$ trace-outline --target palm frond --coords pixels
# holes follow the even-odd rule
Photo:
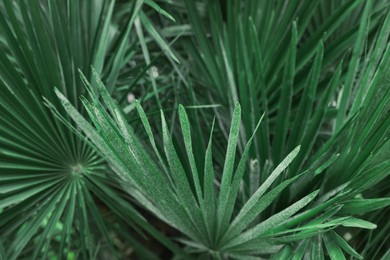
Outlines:
[[[346,216],[330,219],[336,212],[330,211],[332,207],[350,195],[350,191],[336,192],[336,197],[325,195],[318,200],[319,205],[312,204],[320,191],[316,190],[269,217],[263,219],[260,214],[271,205],[289,185],[303,176],[318,174],[313,171],[304,172],[279,184],[275,183],[299,153],[299,147],[295,149],[279,164],[265,181],[246,202],[238,206],[235,201],[240,189],[241,181],[244,174],[253,137],[249,139],[237,167],[235,167],[235,153],[237,146],[241,109],[237,103],[234,111],[224,165],[222,171],[220,180],[215,179],[215,171],[210,160],[212,156],[211,149],[212,136],[204,157],[206,164],[203,174],[205,182],[201,183],[200,172],[196,165],[196,158],[193,152],[190,125],[187,114],[183,106],[178,107],[183,139],[187,156],[185,160],[189,163],[189,168],[185,167],[182,157],[178,156],[167,126],[165,116],[161,113],[164,144],[160,149],[156,144],[146,115],[138,102],[136,106],[148,136],[152,150],[138,138],[131,126],[127,124],[119,106],[113,101],[95,72],[99,88],[99,93],[105,103],[100,103],[97,96],[90,91],[91,103],[83,97],[83,102],[95,127],[91,126],[62,94],[56,90],[58,96],[66,110],[80,128],[108,159],[118,177],[122,179],[123,186],[133,197],[159,218],[179,231],[188,238],[182,242],[198,253],[207,253],[221,257],[225,255],[259,256],[265,253],[257,246],[260,241],[282,246],[287,242],[298,241],[303,238],[310,239],[328,229],[332,229],[340,225],[348,227],[356,227],[372,229],[376,226],[366,221]],[[332,212],[332,216],[318,217],[321,212]],[[299,215],[295,215],[308,205],[313,205]],[[219,182],[217,186],[210,186],[211,180]],[[332,243],[328,249],[330,253],[335,250]],[[291,233],[290,237],[278,237],[287,233]],[[234,205],[239,212],[234,214]],[[272,191],[266,191],[274,184]],[[346,242],[342,240],[344,248]],[[165,153],[161,154],[162,149]]]
[[[256,0],[200,1],[142,1],[4,0],[0,5],[0,259],[80,258],[201,259],[386,259],[390,226],[387,220],[389,200],[390,74],[390,3],[385,0],[322,0],[260,1]]]
[[[47,257],[51,250],[61,252],[58,257],[63,258],[71,254],[76,257],[89,258],[108,250],[115,251],[105,218],[106,214],[99,209],[98,203],[104,203],[112,210],[117,212],[130,225],[141,233],[140,226],[165,240],[137,211],[132,204],[121,193],[121,188],[117,180],[106,177],[109,170],[105,161],[94,147],[56,118],[44,104],[43,99],[55,106],[59,114],[71,125],[69,118],[59,106],[58,99],[53,96],[53,87],[58,86],[81,113],[86,114],[78,97],[86,92],[77,70],[86,71],[89,78],[89,65],[94,65],[110,83],[108,87],[111,92],[117,87],[117,83],[129,61],[134,55],[133,47],[136,43],[129,36],[142,5],[142,1],[126,4],[126,11],[122,15],[124,19],[120,21],[114,16],[115,1],[89,1],[85,2],[65,1],[7,1],[0,3],[0,29],[2,38],[0,56],[0,95],[2,115],[0,119],[0,151],[1,155],[0,176],[0,236],[4,243],[7,259],[14,259],[20,256],[31,255],[34,259]],[[147,2],[155,8],[152,1]],[[165,239],[166,244],[172,244]]]

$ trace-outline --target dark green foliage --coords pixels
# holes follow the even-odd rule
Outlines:
[[[99,209],[97,203],[104,203],[133,227],[141,225],[152,229],[133,207],[125,197],[117,179],[108,177],[110,171],[105,162],[96,149],[54,117],[43,101],[58,105],[58,99],[54,96],[53,87],[58,85],[75,107],[85,115],[85,110],[81,107],[79,96],[85,92],[78,70],[86,71],[89,76],[91,63],[110,83],[110,91],[120,83],[120,78],[126,77],[125,65],[135,56],[131,50],[134,43],[129,38],[129,33],[139,11],[140,3],[119,6],[128,10],[121,15],[115,9],[114,1],[86,1],[82,3],[75,1],[6,1],[1,2],[0,27],[2,40],[0,55],[1,78],[0,85],[1,114],[0,123],[0,151],[1,155],[0,174],[0,231],[8,259],[16,258],[24,250],[35,258],[45,258],[53,246],[61,259],[71,252],[77,257],[88,258],[99,254],[100,248],[113,248],[104,215]],[[71,123],[60,107],[56,106],[67,122]]]
[[[135,257],[142,259],[174,258],[227,259],[386,259],[389,254],[390,227],[388,221],[390,158],[390,5],[388,1],[361,0],[221,1],[141,1],[4,0],[0,7],[0,259],[64,259],[101,259]],[[146,241],[166,250],[168,255],[156,252]],[[126,257],[126,249],[136,252]]]

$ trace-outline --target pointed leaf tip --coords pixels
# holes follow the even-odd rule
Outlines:
[[[53,87],[54,92],[57,94],[57,93],[61,93],[57,87]]]
[[[54,87],[54,91],[57,96],[60,100],[62,100],[66,99],[66,98],[60,90],[56,87]]]
[[[295,148],[294,148],[293,152],[294,156],[295,157],[299,152],[301,148],[301,145],[299,145]]]
[[[183,105],[181,104],[179,104],[178,107],[179,111],[185,111],[185,109]]]

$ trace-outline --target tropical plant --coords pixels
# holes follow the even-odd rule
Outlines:
[[[389,191],[390,81],[390,5],[388,1],[323,0],[285,1],[230,0],[226,1],[46,1],[7,0],[0,4],[0,93],[2,112],[0,119],[0,258],[71,258],[89,259],[125,258],[128,247],[140,259],[174,258],[179,259],[343,259],[347,258],[386,259],[389,254],[389,226],[386,216],[390,202]],[[171,252],[167,254],[155,251],[156,245]]]
[[[114,179],[107,178],[108,169],[104,159],[90,145],[55,118],[48,108],[44,105],[44,99],[58,105],[59,103],[53,92],[53,87],[58,86],[82,113],[86,113],[80,105],[79,96],[85,92],[78,70],[85,71],[89,75],[91,63],[106,78],[110,92],[129,84],[128,77],[139,70],[128,66],[129,60],[135,60],[135,49],[141,42],[146,46],[146,42],[154,41],[159,34],[152,34],[153,37],[142,37],[142,41],[129,37],[136,21],[146,27],[150,25],[139,22],[138,14],[142,13],[141,2],[116,4],[112,1],[7,1],[0,2],[0,29],[1,33],[0,70],[0,98],[1,102],[0,135],[1,162],[0,167],[0,232],[7,254],[7,259],[30,255],[34,258],[46,258],[53,245],[56,252],[62,252],[59,258],[71,255],[88,258],[110,248],[115,252],[109,232],[107,221],[109,216],[100,209],[100,204],[104,204],[113,211],[120,211],[119,216],[126,220],[126,225],[137,229],[141,225],[153,234],[154,230],[137,211],[123,194],[119,185]],[[158,8],[152,1],[147,1],[151,7]]]

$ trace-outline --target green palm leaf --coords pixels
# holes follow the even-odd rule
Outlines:
[[[279,196],[282,191],[302,175],[286,180],[268,192],[267,190],[298,154],[299,148],[295,149],[274,171],[264,183],[242,207],[239,212],[231,222],[232,208],[245,170],[246,161],[241,161],[233,177],[234,163],[234,154],[238,133],[240,106],[236,105],[227,151],[222,176],[227,176],[228,181],[223,178],[220,183],[218,201],[215,194],[212,190],[216,187],[209,187],[206,197],[206,183],[201,184],[192,148],[190,125],[184,107],[179,107],[179,111],[183,137],[187,152],[187,158],[190,166],[189,173],[177,153],[166,125],[165,116],[161,113],[165,156],[160,153],[161,149],[157,147],[144,111],[138,103],[136,105],[153,149],[149,150],[135,134],[133,128],[127,125],[120,109],[109,96],[99,78],[97,78],[100,94],[105,103],[98,102],[97,96],[90,91],[92,103],[83,98],[83,102],[96,129],[91,126],[57,89],[56,92],[66,110],[80,128],[108,159],[118,177],[123,180],[122,184],[126,191],[141,203],[150,211],[162,220],[180,231],[191,240],[184,243],[191,247],[196,247],[198,252],[214,252],[218,255],[237,253],[253,256],[262,253],[253,249],[247,250],[243,249],[262,239],[262,234],[267,234],[266,239],[272,234],[272,230],[281,226],[299,211],[310,203],[318,195],[318,191],[313,192],[285,209],[251,227],[251,222]],[[333,221],[326,225],[312,228],[309,238],[314,236],[324,228],[341,225],[371,228],[353,220],[342,219]],[[329,203],[319,210],[309,209],[304,218],[297,218],[294,226],[308,220],[333,203]],[[203,175],[210,179],[215,171],[209,161]],[[251,139],[242,157],[246,160],[250,149]],[[210,149],[208,149],[205,156],[210,158]],[[213,203],[217,202],[216,207],[204,203]],[[321,224],[323,220],[319,218],[317,225]],[[289,227],[285,226],[282,230],[288,231]],[[215,223],[220,223],[215,229]],[[227,203],[222,202],[227,199]]]
[[[75,259],[137,258],[210,259],[384,259],[388,256],[389,224],[387,220],[389,199],[390,74],[390,1],[321,0],[261,1],[256,0],[202,1],[138,1],[4,0],[0,5],[0,259]]]
[[[0,120],[0,237],[3,241],[7,259],[29,256],[34,259],[45,258],[54,250],[60,259],[73,256],[87,259],[108,250],[115,252],[105,215],[98,204],[104,203],[115,212],[140,233],[139,226],[142,226],[168,246],[172,244],[147,223],[132,205],[120,192],[119,179],[108,178],[106,174],[111,171],[95,147],[65,125],[73,126],[63,109],[58,106],[59,102],[53,95],[53,86],[59,86],[76,108],[84,115],[85,111],[80,104],[79,96],[86,92],[77,70],[90,72],[89,65],[93,65],[108,79],[110,92],[114,90],[129,61],[135,54],[130,52],[134,43],[130,36],[134,21],[141,11],[142,1],[126,4],[127,11],[123,14],[124,18],[119,23],[116,10],[121,5],[111,1],[22,1],[16,2],[7,0],[0,3],[0,29],[2,40],[0,46],[0,105],[2,113]],[[52,104],[54,108],[65,120],[65,124],[56,118],[44,104],[43,99]],[[162,12],[151,0],[147,3]],[[110,195],[112,200],[106,199]]]

